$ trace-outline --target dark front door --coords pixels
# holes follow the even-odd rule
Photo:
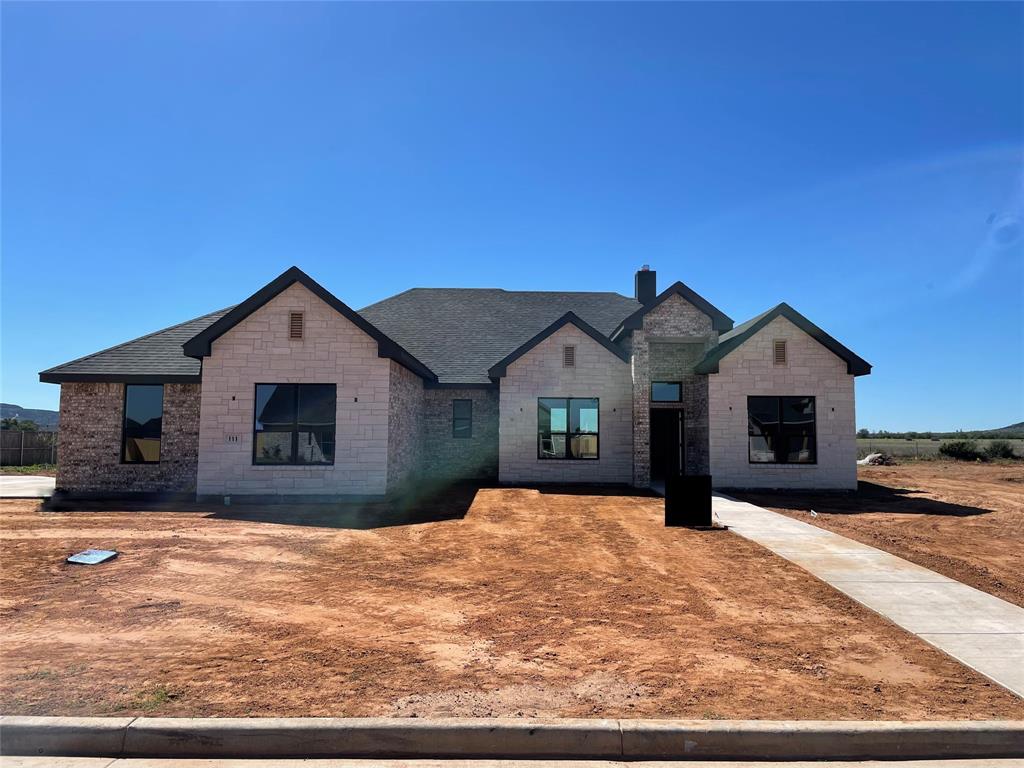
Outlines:
[[[650,459],[652,480],[663,480],[667,477],[682,475],[684,451],[683,411],[679,409],[651,409],[650,414]]]

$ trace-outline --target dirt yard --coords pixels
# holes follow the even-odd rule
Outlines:
[[[1024,718],[1024,702],[768,552],[728,532],[700,532],[662,527],[660,500],[638,496],[488,488],[450,494],[443,504],[426,505],[412,522],[383,504],[363,510],[223,507],[209,510],[42,513],[30,502],[0,503],[4,552],[0,596],[0,701],[6,714],[74,714],[422,716],[525,716],[873,719]],[[86,547],[119,549],[121,556],[102,566],[68,566],[63,557]]]
[[[855,494],[737,494],[752,502],[887,551],[1024,607],[1024,462],[983,464],[977,463],[924,461],[890,466],[859,467],[859,491]],[[819,514],[812,518],[811,508]]]

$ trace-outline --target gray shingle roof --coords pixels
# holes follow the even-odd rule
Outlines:
[[[429,367],[442,383],[489,383],[488,369],[570,311],[607,336],[627,317],[641,306],[635,299],[609,292],[537,292],[478,289],[415,288],[360,310],[360,314]]]
[[[497,289],[450,289],[415,288],[367,307],[358,313],[431,369],[442,383],[489,384],[487,369],[570,311],[607,336],[628,316],[641,306],[633,299],[611,292],[520,292]],[[199,381],[200,360],[185,356],[181,345],[206,329],[234,308],[230,307],[43,371],[39,380],[47,382],[102,380],[133,381]]]
[[[181,345],[206,328],[229,311],[229,307],[141,337],[54,367],[40,373],[40,381],[58,383],[66,381],[111,380],[115,377],[121,381],[142,383],[146,381],[198,381],[201,369],[199,360],[185,356]]]

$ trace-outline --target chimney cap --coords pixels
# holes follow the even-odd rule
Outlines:
[[[644,271],[645,272],[650,270],[650,265],[648,264],[643,264],[640,269],[640,271]]]

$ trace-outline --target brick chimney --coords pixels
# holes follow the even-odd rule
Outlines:
[[[644,264],[636,273],[635,278],[635,296],[636,300],[645,305],[651,303],[657,295],[656,278],[656,271],[650,269],[649,265]]]

